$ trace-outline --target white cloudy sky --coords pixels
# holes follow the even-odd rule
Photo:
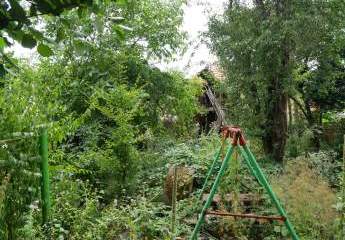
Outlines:
[[[215,57],[211,55],[209,50],[206,45],[201,43],[200,34],[203,32],[207,31],[207,25],[208,19],[211,14],[221,14],[224,8],[224,4],[228,0],[188,0],[188,4],[184,8],[184,20],[182,28],[188,35],[188,41],[191,45],[183,56],[178,57],[176,61],[165,63],[156,63],[154,64],[163,70],[179,70],[189,75],[193,75],[199,71],[206,65],[215,61]],[[24,58],[28,58],[29,61],[35,58],[35,49],[26,49],[17,44],[12,49],[17,57]]]
[[[187,32],[188,36],[188,42],[190,42],[190,46],[185,54],[181,56],[175,61],[167,63],[163,63],[157,64],[158,67],[165,70],[178,70],[183,72],[188,75],[192,75],[203,69],[206,65],[212,63],[216,61],[216,57],[211,54],[206,44],[202,43],[200,35],[208,29],[207,25],[209,17],[214,14],[221,14],[224,9],[224,5],[228,0],[189,0],[187,5],[184,8],[184,19],[182,29]]]

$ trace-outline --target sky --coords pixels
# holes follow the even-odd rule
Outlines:
[[[207,25],[209,17],[213,14],[221,14],[224,9],[224,5],[228,0],[188,0],[187,4],[184,8],[184,17],[182,30],[187,32],[187,41],[190,45],[186,53],[182,56],[178,56],[175,61],[167,62],[154,63],[154,65],[165,71],[170,70],[177,70],[182,72],[189,76],[193,75],[203,69],[206,65],[211,64],[216,61],[216,57],[211,54],[209,49],[203,42],[202,44],[200,35],[207,30]],[[16,57],[29,59],[29,61],[35,60],[36,50],[32,49],[23,48],[20,44],[16,44],[12,49]]]
[[[210,51],[206,44],[201,42],[201,33],[208,31],[208,20],[211,15],[215,14],[219,14],[223,13],[224,9],[224,5],[228,0],[189,0],[187,5],[184,8],[184,18],[183,23],[182,30],[187,32],[188,37],[187,41],[190,45],[187,51],[183,56],[179,56],[176,61],[174,61],[167,63],[159,63],[155,65],[163,70],[176,70],[184,72],[186,75],[190,76],[195,74],[202,70],[206,66],[215,62],[216,58]]]

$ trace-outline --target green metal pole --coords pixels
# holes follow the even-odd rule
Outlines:
[[[276,207],[278,211],[281,216],[285,217],[285,219],[284,223],[291,235],[293,240],[299,240],[299,238],[287,216],[286,212],[285,211],[281,205],[278,199],[270,186],[265,176],[259,166],[254,156],[246,145],[244,145],[243,148],[246,154],[246,155],[242,157],[247,157],[260,180],[263,185],[263,186],[269,195],[271,199]]]
[[[252,175],[256,178],[260,185],[261,183],[262,187],[264,185],[262,184],[260,179],[252,166],[252,165],[249,159],[248,158],[248,157],[242,146],[239,146],[240,152],[248,167]]]
[[[214,157],[213,163],[212,163],[210,168],[206,176],[202,189],[200,190],[199,199],[203,198],[202,197],[202,195],[205,190],[207,186],[208,181],[213,172],[217,162],[219,160],[222,150],[223,146],[221,146],[217,152]]]
[[[343,152],[343,165],[342,169],[343,173],[342,180],[342,194],[341,198],[342,202],[342,210],[343,210],[341,214],[340,228],[340,237],[341,239],[345,239],[345,136],[344,134]]]
[[[47,223],[49,215],[50,210],[50,206],[49,185],[49,180],[48,159],[48,138],[47,129],[43,128],[42,128],[40,132],[39,141],[39,152],[41,159],[41,172],[42,176],[41,185],[41,189],[42,211],[42,218],[43,224]]]
[[[220,169],[212,186],[210,193],[202,210],[200,214],[197,222],[190,239],[193,240],[197,239],[197,236],[201,226],[204,220],[204,215],[205,217],[206,212],[210,205],[216,192],[219,185],[221,179],[226,169],[234,149],[234,145],[230,145],[230,146],[223,161]]]
[[[171,229],[172,239],[175,239],[175,234],[176,216],[176,204],[177,200],[176,196],[177,190],[178,179],[177,181],[178,176],[177,173],[177,169],[176,164],[173,169],[173,183],[172,200],[172,208],[171,225]]]

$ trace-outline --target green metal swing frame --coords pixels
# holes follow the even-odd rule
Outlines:
[[[235,149],[238,148],[241,155],[245,161],[251,173],[265,190],[268,194],[274,205],[277,209],[289,233],[293,240],[300,240],[294,228],[281,204],[260,167],[259,166],[254,156],[248,147],[244,138],[242,131],[239,127],[227,126],[222,128],[223,142],[214,159],[208,172],[200,194],[199,200],[200,199],[207,186],[209,180],[216,167],[218,161],[222,153],[225,143],[226,139],[230,139],[232,140],[227,149],[226,154],[223,160],[220,168],[217,174],[214,182],[211,188],[210,193],[199,215],[198,220],[196,224],[192,234],[190,238],[192,240],[196,240],[201,227],[208,212],[207,211],[211,204],[214,196],[219,186],[221,179],[226,171],[228,167],[231,160],[231,157]]]

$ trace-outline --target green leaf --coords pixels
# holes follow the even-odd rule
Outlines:
[[[86,16],[87,10],[88,9],[84,6],[79,6],[77,13],[78,13],[78,16],[80,19]]]
[[[42,40],[44,39],[44,35],[42,34],[43,33],[33,28],[29,27],[29,30],[33,37],[37,40]]]
[[[10,37],[15,40],[19,42],[21,42],[24,34],[25,33],[21,30],[15,30],[9,29],[7,32]]]
[[[64,39],[65,39],[66,36],[65,31],[63,27],[61,27],[57,30],[56,37],[56,42],[58,42],[58,43],[62,41]]]
[[[53,52],[50,47],[46,45],[41,43],[41,44],[38,45],[37,50],[40,55],[44,57],[48,57],[54,54],[53,53]]]
[[[117,0],[116,3],[120,6],[125,6],[127,4],[127,0]]]
[[[6,54],[2,54],[2,56],[4,60],[4,62],[5,62],[9,64],[14,68],[18,70],[19,69],[18,64],[19,60],[15,58],[9,58]],[[9,69],[7,68],[5,68],[8,73],[9,71]]]
[[[123,28],[121,28],[117,25],[115,25],[113,29],[114,29],[119,39],[122,41],[125,39],[125,32]]]
[[[88,49],[87,45],[83,42],[79,40],[75,40],[73,44],[74,44],[75,53],[78,55],[83,55],[86,51],[87,53]]]
[[[104,26],[102,19],[99,17],[98,16],[95,20],[95,26],[96,30],[100,33],[103,32]]]
[[[1,53],[6,46],[6,42],[4,38],[0,37],[0,49]]]
[[[37,43],[35,38],[30,34],[25,34],[22,36],[22,40],[21,42],[22,46],[27,48],[31,48],[35,47]]]

